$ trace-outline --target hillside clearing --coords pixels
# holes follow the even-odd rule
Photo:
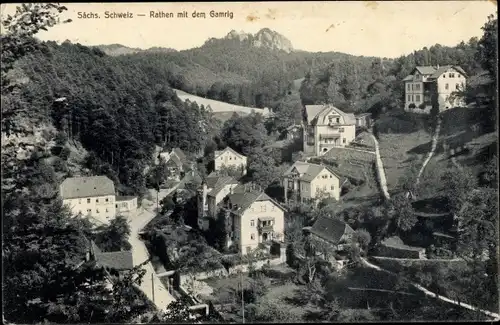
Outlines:
[[[267,115],[263,109],[249,107],[231,104],[225,102],[214,100],[193,95],[177,89],[174,89],[178,97],[184,101],[188,100],[192,102],[196,102],[199,105],[204,105],[205,107],[210,106],[210,107],[214,113],[227,112],[233,112],[250,114],[254,111],[258,113],[262,113],[263,115]]]

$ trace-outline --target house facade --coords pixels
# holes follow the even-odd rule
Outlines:
[[[371,113],[365,113],[361,114],[355,115],[356,125],[356,127],[361,128],[370,128],[372,124],[372,122]]]
[[[271,241],[280,242],[284,242],[284,215],[285,209],[261,190],[250,184],[236,186],[231,192],[223,201],[222,209],[225,210],[229,226],[231,230],[228,237],[228,245],[236,245],[243,256],[258,248],[260,244],[270,243]]]
[[[138,204],[137,201],[137,197],[133,196],[119,196],[117,197],[116,198],[116,205],[115,203],[116,211],[117,215],[121,215],[126,216],[137,211]]]
[[[302,127],[303,126],[294,124],[286,128],[286,139],[289,140],[301,139],[303,137],[302,134]]]
[[[162,159],[165,161],[168,172],[168,180],[174,180],[178,181],[182,178],[184,173],[189,169],[189,164],[186,156],[184,152],[179,148],[174,148],[168,152],[161,152],[157,158]]]
[[[220,171],[224,167],[233,168],[241,170],[243,176],[246,174],[247,162],[247,157],[237,152],[229,147],[227,147],[223,150],[214,152],[214,171]]]
[[[283,183],[285,202],[289,200],[293,200],[297,202],[310,203],[317,202],[320,198],[329,197],[339,200],[341,191],[341,182],[340,177],[333,172],[328,166],[298,161],[293,164],[285,173],[283,176]]]
[[[60,194],[64,205],[68,206],[74,215],[80,214],[89,217],[93,223],[100,224],[109,224],[110,220],[116,216],[115,193],[114,182],[105,176],[92,176],[90,177],[71,177],[64,180],[60,186]]]
[[[304,153],[310,155],[319,156],[324,154],[330,149],[334,147],[344,147],[351,143],[355,138],[356,134],[356,120],[354,114],[346,113],[331,105],[305,105],[304,123],[303,142]]]
[[[215,176],[208,177],[203,181],[197,195],[198,215],[198,227],[203,230],[208,230],[209,228],[210,219],[215,219],[219,210],[218,207],[219,203],[240,183],[230,176],[223,176],[213,175]]]
[[[465,105],[464,98],[453,93],[465,89],[466,85],[467,76],[464,70],[460,66],[447,65],[445,66],[417,66],[412,73],[403,79],[405,90],[405,111],[416,113],[429,114],[434,102],[441,112],[451,108]]]

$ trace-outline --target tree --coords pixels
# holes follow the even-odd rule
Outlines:
[[[109,252],[125,250],[130,250],[131,246],[128,241],[131,231],[130,226],[126,217],[122,216],[117,216],[116,218],[112,219],[109,225],[101,227],[98,231],[99,231],[96,236],[96,243],[100,249],[106,252]]]
[[[371,241],[371,236],[369,232],[367,230],[363,229],[357,229],[353,237],[353,241],[358,244],[362,250],[366,251]]]
[[[399,194],[392,197],[388,204],[387,211],[394,225],[397,230],[405,232],[411,230],[417,222],[418,220],[415,214],[412,206],[410,201],[403,194]]]
[[[449,203],[449,207],[452,212],[458,212],[462,208],[463,204],[468,196],[477,186],[478,181],[476,177],[469,168],[459,168],[455,167],[450,169],[445,172],[442,179],[443,183]]]
[[[186,298],[181,298],[171,302],[167,307],[165,312],[160,316],[161,322],[168,323],[192,323],[194,320],[190,317],[189,302]]]

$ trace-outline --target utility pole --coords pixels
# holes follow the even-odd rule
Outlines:
[[[241,290],[241,294],[242,312],[242,322],[244,325],[245,321],[245,317],[244,300],[244,295],[243,278],[243,269],[241,264],[240,272],[240,276]],[[240,254],[242,258],[242,251]]]
[[[152,290],[152,298],[154,304],[155,302],[155,298],[154,283],[154,276],[152,272],[151,274]]]

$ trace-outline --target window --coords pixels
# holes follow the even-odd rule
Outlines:
[[[261,212],[265,212],[266,211],[266,207],[267,206],[263,205],[261,207]]]
[[[340,118],[336,118],[336,123],[340,123]]]
[[[411,95],[407,95],[407,101],[410,102],[411,100]]]
[[[411,96],[411,100],[413,103],[414,99],[414,96],[412,94]]]
[[[346,140],[347,139],[343,138],[343,142],[345,145],[346,141]]]
[[[420,84],[416,84],[416,90],[420,90]]]
[[[78,203],[81,204],[81,199],[78,199]]]
[[[333,175],[330,175],[330,178],[333,178]]]
[[[339,132],[341,133],[344,132],[344,128],[339,128]]]
[[[408,82],[407,87],[408,92],[410,89],[410,84]]]
[[[229,157],[229,160],[232,160],[232,157]]]
[[[274,205],[271,207],[271,211],[275,211],[275,207]]]
[[[99,213],[99,209],[96,209],[96,213]]]
[[[253,220],[251,220],[250,225],[252,227],[256,226],[255,225],[255,221]]]
[[[251,236],[251,240],[255,240],[255,234],[252,233]]]
[[[331,189],[332,190],[334,190],[334,186],[332,184]]]
[[[445,85],[445,89],[448,90],[449,89],[449,85],[447,82]]]
[[[446,74],[443,74],[443,78],[446,78]]]
[[[109,212],[107,207],[105,210],[105,212]]]
[[[414,89],[414,84],[411,84],[411,88],[413,92]]]
[[[91,203],[91,199],[89,197],[87,200],[87,203]]]
[[[118,204],[115,204],[115,208],[118,208]]]
[[[246,247],[247,254],[251,252],[251,247]]]
[[[78,213],[81,214],[82,214],[82,211],[80,209]]]
[[[416,101],[417,103],[420,102],[420,95],[416,95]]]
[[[107,198],[106,197],[105,202],[109,202],[109,199]]]
[[[87,213],[88,211],[90,214],[91,210],[92,209],[87,209]]]
[[[459,90],[460,87],[458,83],[456,85],[456,90]]]
[[[99,199],[96,199],[96,203],[100,202],[99,201]]]

